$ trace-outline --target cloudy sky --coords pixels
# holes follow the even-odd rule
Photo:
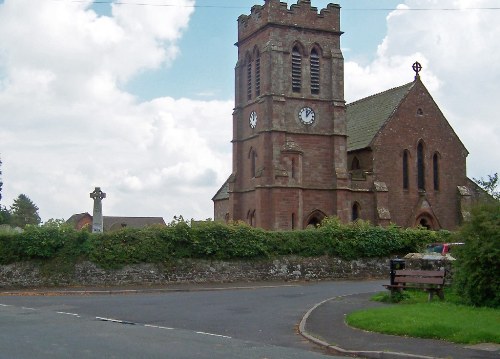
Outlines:
[[[43,220],[51,218],[67,218],[73,214],[93,211],[89,193],[99,185],[108,196],[103,202],[105,216],[163,216],[167,222],[175,215],[198,219],[213,217],[212,197],[231,171],[231,150],[234,67],[236,61],[237,15],[249,13],[252,4],[263,4],[262,0],[134,0],[102,2],[63,0],[0,0],[0,152],[3,185],[1,205],[10,207],[14,198],[23,193],[34,201]],[[416,59],[423,64],[422,80],[469,151],[468,177],[482,177],[500,170],[500,120],[497,113],[500,96],[500,0],[416,0],[396,1],[342,0],[342,46],[346,63],[345,81],[347,102],[409,82],[414,78],[411,65]],[[312,4],[322,9],[328,1],[312,0]]]

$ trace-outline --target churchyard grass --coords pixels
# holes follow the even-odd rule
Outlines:
[[[422,338],[439,339],[462,344],[493,343],[500,343],[500,309],[467,306],[459,304],[459,299],[450,291],[445,294],[446,301],[435,299],[431,302],[427,301],[427,293],[419,291],[406,291],[407,295],[398,304],[388,304],[387,306],[357,311],[348,315],[345,321],[351,326],[365,330],[388,334]],[[389,294],[381,293],[371,299],[379,301],[387,301]]]

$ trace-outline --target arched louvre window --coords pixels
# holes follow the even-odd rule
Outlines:
[[[295,92],[299,92],[301,91],[302,69],[302,56],[297,46],[295,46],[292,51],[292,91]]]
[[[260,86],[261,85],[260,80],[260,55],[257,51],[256,55],[255,64],[255,96],[260,96],[261,91]]]
[[[421,190],[425,190],[425,182],[424,161],[424,147],[422,142],[419,142],[417,148],[417,177],[418,189]]]
[[[252,63],[250,57],[247,57],[247,62],[246,66],[247,70],[247,100],[251,100],[252,98]]]
[[[409,173],[408,160],[409,154],[407,150],[405,150],[403,154],[402,172],[403,176],[403,189],[408,189],[409,187]]]
[[[434,190],[439,190],[439,157],[437,153],[435,153],[433,157],[433,178]]]
[[[319,94],[320,90],[320,59],[318,53],[316,49],[311,50],[310,61],[310,71],[311,81],[310,79],[311,87],[311,94]]]

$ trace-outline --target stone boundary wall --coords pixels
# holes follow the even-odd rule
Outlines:
[[[83,286],[161,285],[187,283],[219,283],[265,281],[321,280],[389,278],[389,258],[361,259],[350,261],[328,256],[307,258],[291,256],[272,259],[223,261],[219,260],[198,260],[188,259],[178,260],[167,265],[163,264],[143,264],[129,265],[120,269],[106,270],[89,261],[76,264],[72,270],[55,273],[53,269],[46,271],[43,263],[32,261],[0,266],[0,289],[48,287]],[[421,268],[423,264],[418,261],[407,261],[407,268]],[[440,261],[433,263],[439,268],[444,264]]]

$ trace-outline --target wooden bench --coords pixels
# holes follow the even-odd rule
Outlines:
[[[433,300],[432,299],[435,292],[442,301],[444,298],[445,270],[436,271],[428,270],[396,270],[393,282],[394,284],[384,285],[385,288],[391,291],[391,296],[396,292],[400,292],[405,289],[412,288],[420,289],[429,292],[429,301]]]

